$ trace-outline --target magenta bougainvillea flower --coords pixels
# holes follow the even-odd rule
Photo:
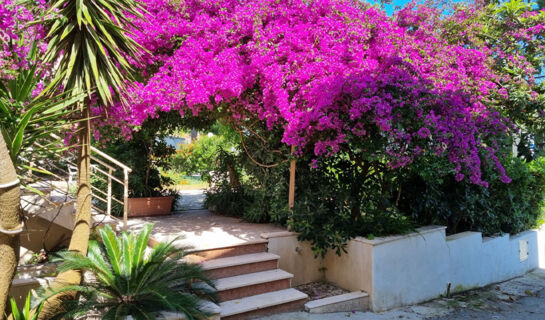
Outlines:
[[[219,108],[234,122],[257,118],[271,128],[282,128],[284,143],[297,147],[298,153],[310,151],[318,158],[334,154],[348,145],[365,146],[361,149],[393,168],[405,166],[421,156],[430,155],[447,158],[458,180],[466,178],[476,184],[487,185],[481,178],[483,159],[494,162],[504,182],[510,181],[498,160],[496,138],[513,127],[496,109],[501,99],[507,99],[511,93],[503,84],[518,81],[531,84],[535,70],[521,54],[499,50],[474,36],[480,25],[477,18],[485,6],[478,2],[447,14],[440,8],[410,4],[390,17],[376,7],[354,0],[175,0],[141,0],[146,7],[145,20],[135,20],[131,35],[146,49],[138,61],[130,61],[142,75],[142,80],[132,84],[125,97],[129,103],[107,108],[95,105],[93,112],[98,115],[108,114],[100,124],[121,128],[123,134],[129,136],[131,127],[140,125],[146,118],[156,116],[158,111],[176,111],[197,115],[204,110]],[[9,77],[11,72],[22,66],[20,59],[28,53],[30,37],[20,38],[22,25],[35,19],[29,10],[6,0],[0,6],[0,38],[3,42],[0,54],[0,77]],[[523,41],[545,32],[545,26],[536,22],[527,28],[516,28],[508,36]],[[497,67],[500,60],[507,67],[528,72],[528,77],[514,81]],[[23,31],[40,40],[40,29],[35,25]],[[100,136],[100,125],[95,134]]]
[[[425,151],[448,158],[460,180],[467,175],[472,182],[482,185],[480,153],[484,153],[497,163],[500,174],[508,181],[495,155],[495,148],[487,143],[488,139],[507,129],[507,122],[491,107],[490,98],[498,89],[490,52],[450,43],[443,39],[438,23],[438,10],[424,6],[407,8],[390,17],[375,7],[357,1],[329,0],[251,0],[189,1],[144,0],[148,10],[148,18],[138,22],[133,35],[150,52],[140,61],[134,61],[144,72],[147,80],[136,84],[129,94],[131,102],[130,121],[136,125],[159,111],[179,110],[182,115],[188,112],[197,114],[202,110],[223,107],[233,119],[259,118],[270,127],[281,126],[284,132],[283,141],[302,150],[311,148],[316,156],[326,156],[335,153],[346,143],[380,139],[384,141],[382,155],[391,167],[405,166]]]

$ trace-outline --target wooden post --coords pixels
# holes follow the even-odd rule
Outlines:
[[[129,182],[128,175],[129,173],[127,169],[124,169],[124,198],[123,217],[123,228],[126,232],[127,228],[128,210],[128,192]]]
[[[289,198],[288,205],[291,212],[293,211],[294,204],[295,190],[295,181],[296,165],[296,161],[297,160],[293,159],[290,162],[290,170],[289,191]],[[295,150],[295,146],[291,146],[291,155],[294,156]]]

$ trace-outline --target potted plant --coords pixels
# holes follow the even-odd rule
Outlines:
[[[131,139],[127,140],[122,138],[113,140],[105,144],[103,151],[129,166],[133,170],[129,177],[129,192],[128,207],[129,217],[164,215],[171,214],[173,204],[178,195],[176,191],[169,187],[173,184],[173,180],[161,174],[160,168],[166,170],[170,167],[171,157],[176,152],[175,148],[166,143],[166,137],[176,130],[178,125],[175,118],[164,113],[161,117],[146,119],[139,131],[133,133]],[[113,193],[119,199],[123,199],[123,189],[121,185],[114,185]],[[120,215],[122,211],[122,206],[112,206],[113,215]],[[104,182],[98,180],[93,182],[97,186]]]

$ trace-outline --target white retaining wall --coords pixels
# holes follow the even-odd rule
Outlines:
[[[483,237],[479,232],[465,232],[446,237],[445,227],[432,227],[419,228],[417,232],[406,235],[377,238],[370,240],[360,237],[354,239],[349,242],[347,248],[348,253],[340,257],[330,251],[324,259],[313,259],[308,243],[297,243],[297,234],[287,232],[263,235],[269,239],[269,251],[280,255],[280,266],[295,275],[294,282],[298,284],[324,279],[351,291],[362,290],[370,294],[370,308],[374,311],[382,311],[401,306],[413,304],[432,299],[446,293],[449,282],[451,292],[462,291],[510,279],[537,268],[545,268],[545,227],[538,230],[531,230],[512,236],[508,235],[492,238]]]

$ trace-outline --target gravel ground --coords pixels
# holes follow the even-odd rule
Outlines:
[[[383,313],[361,312],[350,312],[323,314],[311,314],[303,312],[279,314],[258,319],[261,320],[362,320],[472,320],[476,319],[489,320],[545,320],[545,270],[537,270],[523,276],[498,284],[456,295],[449,299],[444,298],[431,301],[423,304],[391,310]]]

